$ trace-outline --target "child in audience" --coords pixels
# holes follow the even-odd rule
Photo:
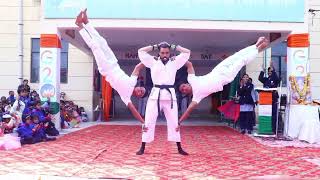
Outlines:
[[[13,105],[14,101],[15,103],[14,91],[9,91],[9,97],[7,98],[7,102],[12,105]]]
[[[4,134],[4,132],[5,126],[3,122],[0,122],[0,150],[10,150],[17,149],[21,147],[20,138],[12,135],[10,134]]]
[[[15,120],[10,114],[4,114],[2,118],[2,121],[3,131],[5,134],[12,133],[13,133],[13,129],[18,125]]]
[[[82,123],[83,122],[87,122],[88,121],[88,117],[86,112],[85,111],[83,107],[80,107],[79,109]]]
[[[20,141],[22,145],[27,144],[33,144],[34,142],[33,134],[33,130],[35,126],[33,122],[32,121],[31,116],[29,113],[28,115],[24,115],[23,119],[24,123],[19,127],[17,131],[20,138]]]

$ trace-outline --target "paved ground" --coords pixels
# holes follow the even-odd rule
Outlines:
[[[1,151],[0,156],[0,175],[21,174],[55,176],[89,178],[113,178],[136,179],[215,179],[246,179],[254,176],[271,175],[286,175],[295,176],[304,179],[320,179],[320,168],[319,164],[320,150],[316,148],[270,147],[260,144],[248,136],[244,136],[230,128],[221,126],[188,126],[183,128],[182,133],[184,149],[190,153],[186,158],[177,154],[175,145],[166,141],[166,126],[158,126],[156,130],[156,141],[147,145],[146,154],[142,156],[136,156],[135,153],[140,144],[140,126],[97,125],[68,134],[56,141],[25,146],[21,149],[13,151]]]

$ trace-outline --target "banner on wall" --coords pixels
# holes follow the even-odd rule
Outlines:
[[[57,59],[60,53],[60,49],[56,48],[41,48],[40,51],[40,93],[41,101],[46,101],[48,97],[49,98],[56,103],[57,99],[56,93],[57,91],[56,86],[57,82],[57,78],[55,77],[59,74],[57,74],[57,68],[56,70],[57,64],[58,64]]]
[[[230,53],[224,53],[218,54],[207,52],[192,52],[189,60],[222,60],[225,55]],[[138,54],[137,50],[135,51],[114,51],[115,54],[118,59],[123,60],[139,60]],[[156,56],[156,52],[153,52],[152,55]]]
[[[44,18],[75,18],[81,9],[88,8],[90,18],[132,19],[174,19],[197,20],[206,20],[245,21],[290,22],[304,22],[305,0],[161,0],[119,0],[115,1],[105,0],[44,0]]]

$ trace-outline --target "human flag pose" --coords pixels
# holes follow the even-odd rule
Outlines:
[[[191,112],[202,99],[215,92],[221,91],[223,90],[223,86],[233,81],[236,76],[243,66],[248,64],[255,59],[259,52],[260,52],[267,47],[269,43],[265,37],[260,37],[255,45],[250,46],[241,50],[233,55],[224,60],[214,68],[211,72],[206,75],[202,76],[195,76],[195,72],[193,66],[191,62],[187,62],[186,65],[188,69],[188,82],[190,83],[182,84],[179,88],[180,91],[185,94],[193,94],[192,102],[190,104],[184,114],[180,117],[179,122],[179,127],[175,130],[179,131],[180,123],[184,120],[189,116]]]
[[[106,77],[106,79],[110,84],[119,94],[122,100],[130,110],[135,118],[139,120],[143,124],[144,120],[139,113],[131,101],[131,95],[136,95],[134,96],[140,97],[144,94],[143,90],[139,87],[135,87],[140,70],[145,66],[140,62],[135,68],[129,77],[120,67],[117,59],[113,52],[108,45],[107,41],[102,37],[99,34],[90,24],[87,17],[86,10],[84,10],[77,16],[75,24],[80,28],[79,34],[80,33],[86,43],[91,49],[97,63],[98,69],[101,74]],[[147,131],[147,128],[143,127],[143,131]]]
[[[140,149],[137,153],[138,156],[144,154],[145,144],[153,141],[156,122],[159,113],[162,109],[167,121],[168,141],[176,142],[178,148],[178,152],[183,155],[189,155],[181,148],[181,143],[180,132],[176,131],[176,127],[178,126],[178,116],[177,103],[176,96],[174,88],[174,83],[177,70],[181,68],[188,60],[190,56],[190,50],[187,49],[180,46],[171,45],[165,42],[156,45],[144,47],[138,50],[138,55],[141,61],[146,67],[150,68],[151,73],[151,77],[154,85],[150,93],[148,101],[146,107],[145,121],[145,125],[148,129],[148,132],[143,132],[142,137],[142,144]],[[170,49],[179,51],[181,53],[179,55],[174,57],[170,57]],[[159,50],[159,56],[157,57],[151,56],[148,52],[153,50]]]

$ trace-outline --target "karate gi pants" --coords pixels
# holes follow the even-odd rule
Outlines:
[[[163,110],[165,116],[167,121],[167,125],[168,141],[179,142],[181,142],[180,133],[180,131],[177,132],[176,129],[178,126],[178,115],[177,102],[175,99],[173,102],[173,107],[171,110],[171,100],[160,100],[160,111]],[[145,124],[148,129],[148,131],[147,132],[143,132],[142,137],[142,142],[151,143],[154,139],[155,127],[157,118],[158,116],[158,104],[156,99],[150,99],[149,97],[146,108]]]

